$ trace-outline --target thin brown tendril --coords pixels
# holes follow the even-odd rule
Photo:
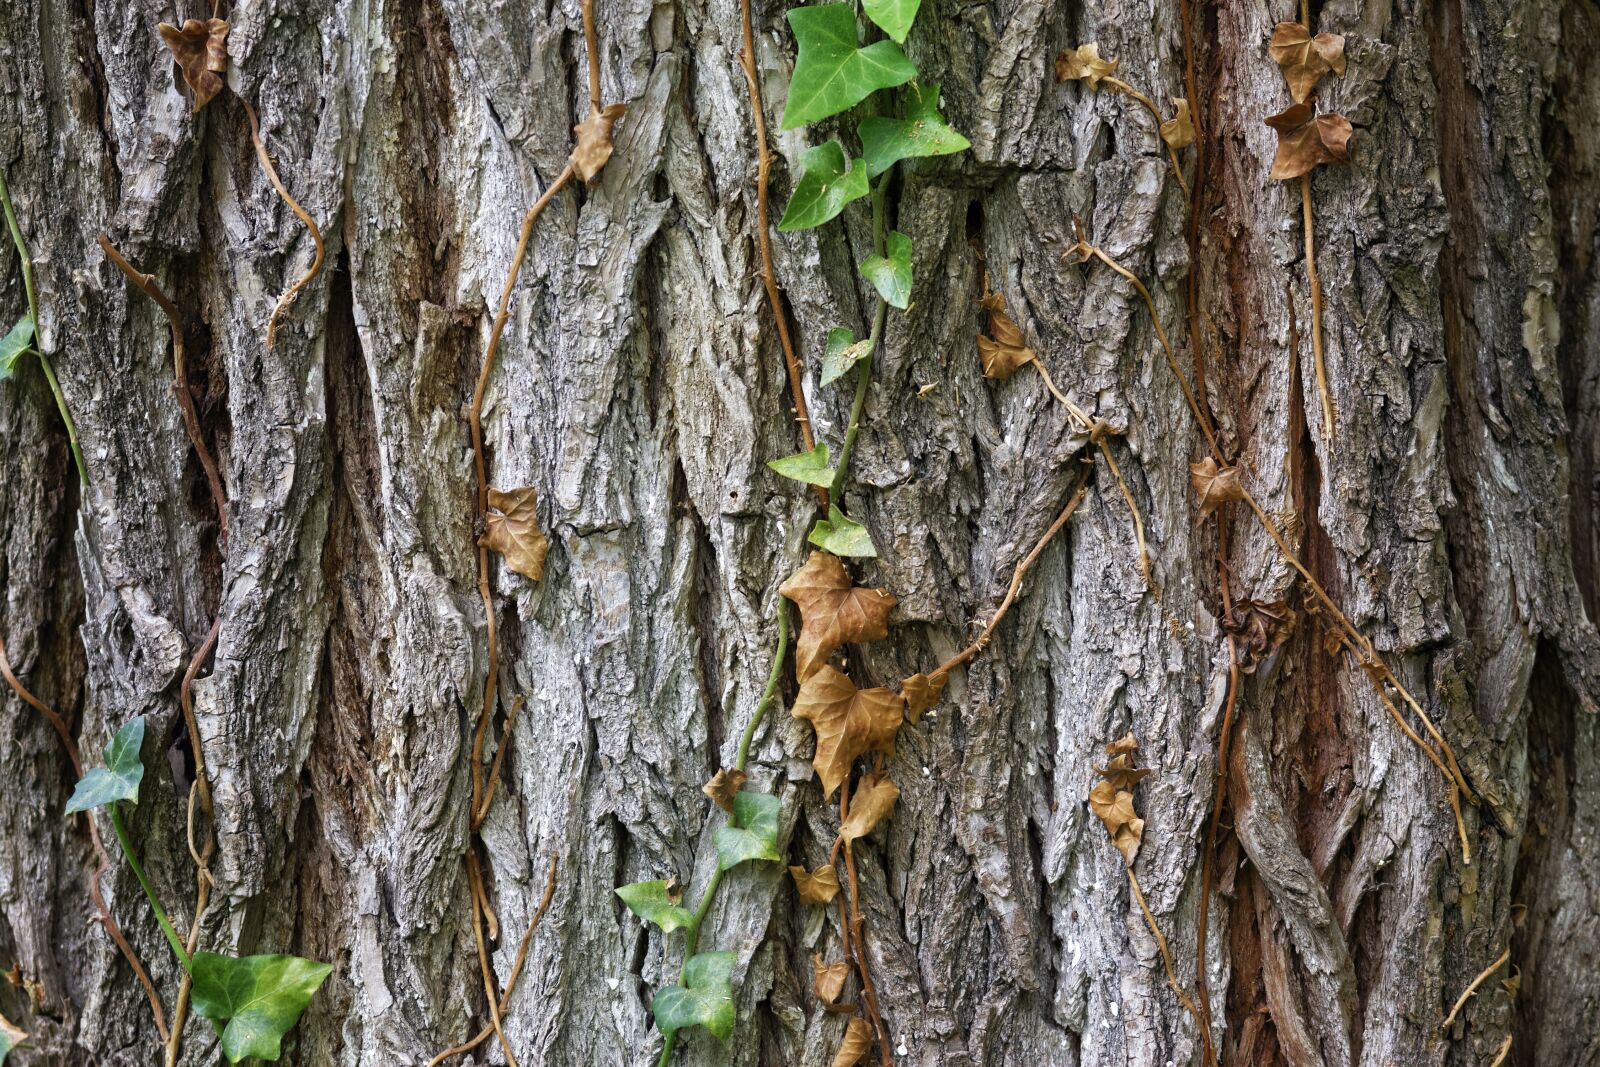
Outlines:
[[[1450,1012],[1440,1025],[1441,1030],[1448,1029],[1471,997],[1499,968],[1509,962],[1511,951],[1509,944],[1502,954],[1479,974],[1457,999]]]
[[[1322,330],[1323,298],[1316,266],[1311,177],[1306,173],[1300,179],[1306,263],[1312,310],[1311,328],[1315,371],[1322,411],[1325,446],[1331,447],[1336,431],[1336,414],[1325,366]]]
[[[850,934],[846,940],[847,952],[853,946],[853,956],[862,987],[862,1000],[876,1035],[883,1067],[891,1067],[892,1061],[887,1033],[880,1014],[865,945],[864,926],[859,906],[860,891],[851,840],[842,838],[850,900]],[[848,776],[841,784],[839,807],[841,827],[849,815],[850,782]],[[843,917],[843,904],[841,900],[841,920]]]
[[[281,295],[269,318],[266,335],[266,345],[269,350],[273,348],[279,319],[291,306],[299,294],[319,273],[324,260],[325,248],[320,230],[313,219],[291,196],[278,175],[262,138],[256,113],[249,101],[240,97],[249,122],[251,137],[257,156],[263,170],[279,196],[308,230],[314,242],[315,250],[313,261],[306,273]]]
[[[1102,79],[1102,83],[1124,93],[1144,106],[1154,118],[1157,124],[1159,138],[1161,125],[1165,121],[1156,105],[1148,96],[1121,79],[1111,76],[1107,76]],[[1190,198],[1190,191],[1175,148],[1160,137],[1168,153],[1172,171],[1186,200]]]
[[[1212,1060],[1209,1032],[1204,1020],[1194,1002],[1183,989],[1176,978],[1169,947],[1154,918],[1131,866],[1125,866],[1126,871],[1134,897],[1157,943],[1170,987],[1182,1005],[1196,1021],[1200,1031],[1207,1062]]]
[[[472,913],[472,925],[482,980],[493,1030],[498,1038],[510,1067],[517,1067],[517,1061],[502,1028],[498,997],[483,932],[482,915],[484,892],[474,853],[469,850],[465,856],[469,876]]]

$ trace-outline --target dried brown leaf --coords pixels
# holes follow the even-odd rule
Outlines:
[[[1348,157],[1348,143],[1353,133],[1351,123],[1339,113],[1316,115],[1309,104],[1298,103],[1264,121],[1277,132],[1279,140],[1269,177],[1274,180],[1294,179],[1306,174],[1322,163],[1345,162]]]
[[[1104,746],[1108,754],[1113,756],[1128,755],[1136,751],[1138,747],[1138,743],[1134,734],[1130,731],[1121,738]]]
[[[230,27],[228,21],[214,18],[206,21],[191,19],[185,21],[181,28],[167,23],[158,23],[158,32],[171,51],[193,96],[193,111],[198,112],[220,92],[225,83],[223,76],[227,69],[227,53],[226,40]]]
[[[1293,99],[1297,102],[1305,102],[1323,75],[1331,71],[1342,77],[1346,68],[1343,36],[1323,32],[1313,37],[1303,23],[1286,21],[1278,23],[1274,28],[1269,47],[1270,53],[1281,69],[1287,82]]]
[[[1195,134],[1188,101],[1184,98],[1171,98],[1176,110],[1173,118],[1162,122],[1160,128],[1161,137],[1173,150],[1180,150],[1194,144]]]
[[[1243,499],[1243,490],[1239,483],[1237,467],[1219,467],[1213,458],[1208,456],[1199,462],[1191,465],[1191,485],[1200,499],[1200,510],[1202,518],[1208,517],[1224,503]]]
[[[902,721],[904,703],[900,695],[887,688],[859,690],[847,676],[824,664],[803,683],[791,712],[793,717],[811,722],[816,733],[816,748],[813,765],[823,783],[825,799],[830,796],[849,773],[854,760],[867,751],[877,751],[892,756],[896,737]]]
[[[840,886],[836,870],[831,863],[820,867],[813,871],[808,871],[802,866],[790,866],[789,871],[795,883],[802,904],[825,904],[830,902],[839,894]]]
[[[1085,82],[1092,88],[1098,88],[1100,81],[1116,69],[1118,62],[1105,60],[1100,57],[1097,43],[1092,42],[1059,53],[1055,63],[1055,77],[1057,82],[1072,80]]]
[[[522,487],[506,491],[488,489],[488,502],[490,511],[486,516],[486,533],[479,539],[479,544],[501,554],[511,569],[533,580],[541,580],[549,544],[538,523],[536,490],[531,487]]]
[[[923,713],[938,703],[948,680],[948,674],[937,672],[931,676],[919,673],[903,680],[902,685],[902,694],[906,701],[908,717],[913,724],[918,724]]]
[[[1131,791],[1135,785],[1145,777],[1154,772],[1149,768],[1136,768],[1132,766],[1130,755],[1122,754],[1112,759],[1106,767],[1095,766],[1095,770],[1118,791]]]
[[[805,565],[793,574],[780,588],[781,594],[796,603],[802,614],[802,626],[796,649],[796,676],[802,683],[825,664],[829,655],[842,644],[881,640],[887,637],[887,617],[898,601],[887,590],[854,586],[839,558],[827,552],[813,551]]]
[[[1519,968],[1513,965],[1511,969],[1512,973],[1509,978],[1503,979],[1501,983],[1512,999],[1514,1000],[1520,990],[1521,982],[1521,976]]]
[[[1297,613],[1282,600],[1267,603],[1246,599],[1235,600],[1232,610],[1223,620],[1223,629],[1235,638],[1240,667],[1245,674],[1252,674],[1286,639],[1292,631],[1297,620]]]
[[[1004,310],[1004,301],[1001,293],[985,293],[978,302],[988,313],[988,336],[980,335],[977,340],[985,378],[1008,379],[1018,368],[1035,359],[1035,354],[1026,344],[1020,329]]]
[[[703,792],[725,811],[732,812],[734,798],[747,780],[747,775],[740,769],[719,769],[703,787]]]
[[[871,1049],[871,1030],[866,1020],[859,1017],[853,1017],[849,1021],[840,1047],[830,1067],[856,1067]]]
[[[825,1005],[835,1005],[841,995],[849,973],[849,964],[845,961],[826,963],[822,954],[814,954],[813,962],[814,970],[813,991],[819,1001]]]
[[[626,104],[612,103],[599,110],[591,110],[588,116],[574,128],[575,144],[570,159],[574,172],[585,182],[592,182],[613,154],[613,129],[615,124],[625,112]]]
[[[851,797],[848,818],[841,824],[840,836],[850,842],[867,835],[883,820],[888,817],[900,795],[898,787],[887,775],[874,772],[864,777]]]
[[[1103,823],[1127,865],[1133,864],[1141,842],[1144,822],[1135,811],[1132,792],[1119,790],[1109,781],[1100,781],[1091,790],[1088,799],[1091,810]]]

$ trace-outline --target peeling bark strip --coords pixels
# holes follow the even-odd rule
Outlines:
[[[1600,422],[1600,15],[1559,0],[1322,4],[1307,29],[1344,37],[1345,74],[1317,86],[1316,105],[1353,125],[1348,164],[1310,175],[1324,366],[1338,434],[1323,433],[1300,183],[1268,180],[1285,85],[1269,43],[1296,4],[1132,5],[966,7],[927,0],[905,47],[974,151],[908,167],[894,224],[918,250],[913,306],[888,318],[843,510],[869,526],[882,556],[856,579],[899,596],[886,639],[851,651],[851,676],[863,687],[909,677],[968,648],[1076,484],[1084,426],[1031,372],[987,381],[975,350],[987,281],[1063,398],[1112,427],[1124,492],[1102,464],[1072,520],[1037,558],[983,653],[950,673],[943,702],[899,736],[895,817],[853,845],[876,999],[899,1065],[1197,1063],[1201,1045],[1103,828],[1084,805],[1101,741],[1133,731],[1155,776],[1139,787],[1138,882],[1182,981],[1202,970],[1222,1063],[1479,1064],[1578,1064],[1592,1059],[1600,973],[1577,947],[1600,939],[1600,645],[1591,619],[1600,599]],[[751,83],[766,110],[774,201],[787,199],[806,138],[777,132],[794,53],[780,7],[721,4],[598,5],[598,62],[590,62],[577,1],[538,9],[447,0],[224,4],[227,85],[197,116],[156,24],[214,15],[209,8],[18,0],[0,10],[0,163],[35,265],[39,331],[77,425],[89,478],[81,492],[48,381],[30,364],[0,386],[0,634],[16,676],[88,751],[141,713],[170,756],[151,765],[129,828],[162,895],[192,900],[185,808],[195,760],[179,701],[189,654],[221,620],[212,669],[192,681],[195,723],[214,799],[216,887],[200,933],[218,951],[289,951],[337,966],[286,1044],[285,1063],[419,1065],[489,1024],[469,898],[473,730],[487,679],[468,409],[525,210],[563,171],[592,94],[628,105],[603,172],[555,192],[529,241],[481,414],[496,485],[536,487],[551,544],[540,584],[493,566],[501,690],[526,697],[487,813],[476,857],[500,938],[487,944],[509,1043],[521,1064],[646,1064],[660,1051],[647,1006],[679,961],[612,896],[619,883],[663,877],[702,885],[716,862],[701,784],[733,757],[771,664],[770,606],[799,563],[814,503],[764,467],[796,446],[777,312],[788,314],[816,439],[838,441],[851,397],[817,384],[828,329],[865,334],[873,298],[854,273],[871,244],[865,200],[823,231],[768,236],[784,309],[763,285]],[[159,1038],[145,993],[95,916],[85,882],[99,864],[85,828],[60,818],[74,770],[50,723],[6,688],[0,910],[0,1014],[32,1035],[8,1063],[149,1065]],[[737,951],[738,1024],[730,1043],[684,1032],[678,1064],[829,1064],[844,1027],[810,992],[814,954],[842,959],[833,909],[799,908],[790,877],[774,866],[724,885],[704,940]],[[1396,726],[1380,692],[1325,639],[1336,628],[1246,508],[1223,506],[1219,536],[1199,523],[1188,468],[1209,454],[1142,296],[1112,269],[1061,264],[1075,214],[1103,251],[1142,282],[1222,448],[1305,565],[1449,740],[1476,804],[1461,811],[1473,863],[1463,866],[1444,775]],[[810,773],[810,730],[771,713],[750,748],[748,775],[782,798],[789,864],[823,867],[839,822]],[[1196,232],[1157,126],[1126,97],[1053,80],[1056,53],[1092,40],[1149,100],[1193,105]],[[194,416],[226,494],[227,548],[172,387],[166,319],[100,251],[102,230],[183,309]],[[1286,605],[1298,621],[1236,684],[1229,766],[1215,762],[1231,667],[1214,537],[1223,537],[1231,604]],[[100,881],[107,904],[169,1004],[180,977],[127,869],[114,863]],[[268,354],[262,330],[318,249],[254,159],[248,98],[285,192],[322,228],[327,266],[303,285]],[[1205,961],[1193,957],[1209,805],[1226,772],[1230,810],[1218,837]],[[28,309],[11,244],[0,241],[0,328]],[[215,1063],[214,1037],[191,1021],[180,1063]],[[547,886],[550,843],[561,873],[543,921],[519,953]],[[1151,581],[1130,546],[1128,500],[1143,518]],[[1509,944],[1510,962],[1445,1017]],[[492,1039],[459,1062],[504,1062]]]

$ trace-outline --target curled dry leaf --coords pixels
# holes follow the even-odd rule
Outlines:
[[[1292,98],[1297,102],[1305,102],[1323,75],[1331,71],[1342,77],[1346,67],[1344,50],[1345,40],[1341,35],[1321,32],[1313,37],[1307,27],[1298,22],[1279,22],[1274,28],[1269,46],[1270,53],[1280,67],[1288,84]]]
[[[588,116],[574,127],[575,143],[570,159],[574,172],[586,183],[594,181],[613,153],[613,127],[626,111],[626,104],[612,103],[599,110],[591,110]]]
[[[979,335],[978,344],[984,376],[993,379],[1007,379],[1026,363],[1034,361],[1035,353],[1026,345],[1020,329],[1004,310],[1003,295],[989,291],[978,301],[988,312],[988,336]]]
[[[797,604],[802,612],[802,626],[796,649],[796,678],[803,682],[825,664],[829,655],[837,648],[848,643],[882,640],[887,637],[887,617],[898,601],[887,590],[854,586],[839,558],[827,552],[813,551],[805,565],[793,574],[780,588],[780,593]]]
[[[814,954],[813,962],[814,970],[813,990],[819,1001],[825,1005],[835,1005],[843,991],[849,972],[849,962],[826,963],[822,954]]]
[[[858,1016],[849,1020],[841,1045],[830,1067],[856,1067],[871,1049],[871,1029],[866,1021]]]
[[[1282,600],[1266,603],[1246,599],[1235,600],[1232,610],[1223,620],[1223,630],[1235,637],[1239,655],[1240,669],[1247,674],[1253,674],[1266,659],[1287,639],[1297,620],[1297,613]]]
[[[703,787],[703,792],[725,811],[732,812],[734,798],[748,779],[746,775],[741,769],[719,769]]]
[[[1208,456],[1199,462],[1191,465],[1191,484],[1200,499],[1200,509],[1202,518],[1208,517],[1224,503],[1243,499],[1243,490],[1239,483],[1237,467],[1219,467],[1213,458]]]
[[[1132,732],[1106,746],[1107,752],[1113,756],[1109,767],[1096,769],[1103,779],[1091,789],[1087,800],[1092,812],[1102,821],[1128,866],[1132,866],[1141,843],[1144,821],[1138,816],[1134,804],[1132,790],[1135,784],[1151,772],[1146,768],[1134,768],[1131,760],[1138,744]]]
[[[935,673],[932,677],[919,673],[902,681],[902,693],[907,705],[907,715],[913,724],[919,723],[923,713],[938,703],[948,680],[948,675],[944,673]]]
[[[888,817],[900,795],[898,787],[887,775],[874,772],[861,779],[856,792],[852,794],[848,816],[841,825],[840,836],[849,842],[867,835],[882,821]]]
[[[1173,150],[1180,150],[1194,144],[1195,134],[1188,101],[1184,98],[1171,98],[1176,110],[1174,117],[1161,123],[1160,132],[1162,138]]]
[[[790,866],[789,871],[795,883],[802,904],[825,904],[830,902],[839,894],[840,886],[836,870],[831,863],[820,867],[813,871],[808,871],[802,866]]]
[[[803,683],[791,711],[793,717],[811,722],[816,733],[816,748],[813,765],[823,783],[825,799],[830,796],[849,773],[854,760],[864,752],[875,751],[892,756],[896,737],[902,720],[903,699],[888,688],[858,689],[847,676],[825,664]]]
[[[1153,772],[1150,768],[1136,768],[1132,766],[1132,755],[1138,746],[1134,736],[1131,732],[1123,738],[1106,746],[1107,752],[1113,756],[1106,767],[1095,766],[1095,771],[1118,791],[1130,792],[1138,782]]]
[[[1057,82],[1072,81],[1084,81],[1092,88],[1097,88],[1101,80],[1112,73],[1118,65],[1117,61],[1108,61],[1100,57],[1097,43],[1092,42],[1059,53],[1055,63],[1055,77]]]
[[[507,491],[488,489],[489,512],[486,517],[486,533],[479,539],[479,544],[501,554],[511,569],[535,581],[541,580],[549,544],[538,524],[536,490],[530,487],[522,487]]]
[[[1293,179],[1306,174],[1322,163],[1347,161],[1348,143],[1353,133],[1351,123],[1339,113],[1315,115],[1310,104],[1297,103],[1280,113],[1265,119],[1266,124],[1278,132],[1279,142],[1270,173],[1272,180]]]
[[[218,94],[225,84],[222,76],[227,70],[227,53],[226,40],[230,27],[228,21],[214,18],[206,21],[191,19],[185,21],[181,28],[167,23],[158,23],[158,32],[171,51],[193,96],[193,111],[198,112]]]

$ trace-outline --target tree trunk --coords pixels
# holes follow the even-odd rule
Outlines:
[[[1320,167],[1311,181],[1334,436],[1321,423],[1298,182],[1267,179],[1276,138],[1262,120],[1290,103],[1266,44],[1287,0],[1192,6],[1200,142],[1182,158],[1202,205],[1192,261],[1187,208],[1150,115],[1121,93],[1052,79],[1056,51],[1091,41],[1162,108],[1187,90],[1181,4],[925,4],[907,47],[972,151],[901,168],[889,214],[916,247],[913,307],[890,315],[845,500],[880,548],[857,578],[899,597],[888,640],[850,651],[856,680],[890,685],[966,645],[1092,460],[1088,497],[1026,577],[1016,608],[887,764],[903,793],[892,819],[856,848],[868,957],[897,1065],[1198,1064],[1200,1031],[1174,995],[1110,840],[1083,803],[1105,743],[1131,730],[1141,742],[1143,846],[1134,868],[1189,991],[1230,661],[1219,585],[1218,524],[1199,515],[1189,473],[1207,448],[1136,289],[1103,264],[1065,261],[1074,226],[1140,277],[1230,456],[1306,565],[1438,724],[1472,789],[1464,864],[1445,779],[1400,729],[1355,657],[1328,647],[1333,622],[1245,506],[1220,512],[1232,598],[1287,606],[1297,624],[1238,686],[1204,969],[1217,1048],[1225,1064],[1483,1064],[1511,1037],[1511,1065],[1600,1064],[1600,746],[1600,535],[1600,10],[1589,0],[1314,3],[1314,28],[1345,34],[1348,68],[1316,97],[1356,125],[1348,166]],[[489,649],[478,595],[468,406],[525,210],[562,170],[588,99],[580,8],[450,0],[229,1],[229,89],[195,115],[155,23],[202,15],[199,5],[10,0],[0,12],[0,159],[37,267],[42,338],[76,420],[90,477],[80,490],[55,406],[35,361],[0,388],[0,633],[21,681],[65,714],[89,765],[120,723],[147,714],[146,775],[131,830],[159,891],[186,924],[195,889],[184,829],[193,766],[177,694],[192,652],[220,618],[218,648],[193,689],[218,838],[204,948],[296,953],[336,966],[284,1047],[288,1064],[418,1066],[488,1023],[466,887],[472,749]],[[613,895],[620,883],[675,876],[698,899],[723,819],[699,788],[733,753],[772,663],[779,584],[802,562],[814,501],[765,465],[800,448],[756,241],[756,151],[736,4],[598,2],[603,98],[629,105],[601,179],[561,191],[536,225],[483,411],[492,485],[536,487],[553,548],[541,583],[494,566],[502,698],[484,758],[510,746],[479,852],[500,926],[491,961],[503,984],[556,856],[555,892],[506,1015],[505,1035],[523,1065],[651,1064],[660,1051],[650,994],[676,979],[684,944],[640,923]],[[28,985],[0,988],[0,1012],[34,1035],[11,1059],[26,1066],[160,1062],[150,1005],[94,915],[87,823],[60,816],[74,772],[44,718],[6,692],[0,962]],[[844,1023],[811,995],[811,955],[840,956],[835,912],[801,906],[781,864],[730,871],[700,940],[738,953],[733,1039],[684,1032],[678,1064],[830,1064]],[[822,230],[772,236],[819,441],[841,441],[850,390],[817,383],[828,328],[868,328],[872,296],[853,268],[871,249],[864,200]],[[825,863],[838,818],[817,784],[790,671],[751,752],[752,786],[779,794],[788,863]],[[1127,433],[1108,442],[1146,524],[1154,573],[1141,576],[1124,496],[1032,369],[987,381],[975,350],[985,272],[1060,389]],[[103,229],[185,314],[191,384],[229,499],[226,546],[174,398],[167,321],[95,244]],[[818,130],[778,132],[795,47],[779,5],[753,11],[779,209]],[[266,317],[312,258],[312,241],[257,168],[242,101],[252,101],[285,185],[323,228],[329,257],[265,348]],[[119,858],[103,880],[109,902],[171,1012],[180,972]],[[16,256],[0,246],[4,327],[26,308]],[[182,1063],[219,1061],[210,1027],[191,1018]],[[1454,1000],[1509,944],[1510,958],[1442,1030]],[[458,1062],[505,1063],[493,1039]]]

